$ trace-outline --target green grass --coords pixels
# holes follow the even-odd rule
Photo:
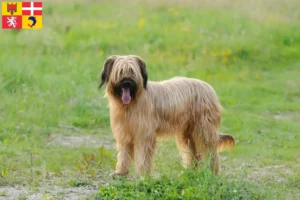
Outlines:
[[[231,182],[217,178],[208,171],[202,169],[194,171],[185,171],[176,176],[162,175],[160,179],[156,180],[148,177],[142,181],[134,182],[128,182],[123,179],[107,187],[100,187],[100,192],[92,197],[92,199],[199,199],[200,196],[203,199],[256,199],[267,198],[265,192],[258,188],[253,188],[253,186],[245,184],[246,183],[237,180]]]
[[[238,1],[223,3],[219,1],[204,2],[180,1],[173,3],[150,0],[139,3],[132,0],[125,4],[117,1],[103,1],[88,3],[74,0],[67,3],[60,1],[47,1],[44,5],[44,20],[43,29],[38,31],[28,30],[12,31],[0,30],[0,101],[0,186],[24,185],[29,188],[38,188],[45,180],[54,185],[76,187],[88,185],[96,181],[100,186],[99,193],[90,198],[99,199],[104,196],[129,198],[137,195],[141,199],[194,199],[198,197],[202,199],[299,199],[300,123],[300,16],[298,10],[300,3],[296,0],[290,0],[288,4],[281,0],[244,2]],[[187,171],[182,169],[174,140],[159,143],[155,159],[154,177],[141,180],[131,175],[128,181],[113,178],[110,174],[114,168],[116,157],[115,149],[100,146],[111,133],[109,122],[109,114],[106,99],[102,99],[103,91],[98,89],[100,71],[106,58],[113,54],[135,54],[141,56],[146,62],[150,80],[166,79],[176,76],[187,76],[201,79],[211,84],[215,89],[224,108],[221,131],[233,135],[236,140],[236,146],[234,150],[222,153],[222,177],[214,177],[205,170]],[[97,138],[99,145],[62,145],[61,142],[72,142],[72,136]],[[63,135],[61,141],[54,140],[57,135]]]

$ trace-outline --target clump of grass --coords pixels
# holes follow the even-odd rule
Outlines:
[[[4,191],[0,191],[0,197],[2,197],[6,196],[6,192]]]
[[[92,199],[145,199],[223,199],[266,199],[266,193],[255,186],[241,180],[230,180],[215,176],[208,170],[204,169],[199,169],[195,170],[185,170],[176,176],[170,176],[166,174],[162,175],[158,178],[145,177],[143,180],[132,181],[128,181],[123,178],[107,186],[100,186],[100,190]]]
[[[70,186],[75,187],[82,187],[91,185],[91,181],[79,180],[71,180],[68,182]]]

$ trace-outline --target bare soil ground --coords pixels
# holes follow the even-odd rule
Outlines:
[[[0,200],[14,200],[19,199],[23,197],[27,199],[28,200],[42,200],[46,199],[65,200],[77,200],[85,198],[90,196],[97,191],[97,187],[96,185],[92,186],[76,187],[62,187],[45,185],[36,189],[30,189],[25,187],[17,186],[12,187],[10,186],[0,187],[0,194],[3,196],[0,196]]]

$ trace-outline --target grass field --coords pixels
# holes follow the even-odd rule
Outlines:
[[[179,0],[175,2],[154,0],[142,1],[86,1],[72,0],[62,1],[43,1],[43,30],[22,30],[18,31],[0,30],[0,199],[140,199],[300,199],[300,12],[300,0],[261,0],[245,1],[239,0],[187,1]],[[108,56],[114,54],[135,54],[141,56],[146,62],[150,80],[160,80],[178,76],[187,76],[201,79],[211,84],[215,89],[224,108],[222,123],[220,131],[233,135],[236,140],[236,147],[230,152],[222,152],[222,176],[215,177],[205,168],[197,170],[184,170],[180,165],[180,159],[174,140],[159,142],[156,154],[153,176],[140,179],[133,173],[126,179],[115,179],[112,174],[116,160],[115,144],[110,130],[107,100],[103,98],[103,90],[98,90],[99,76],[103,63]]]

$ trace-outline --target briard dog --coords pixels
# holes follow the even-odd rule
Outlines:
[[[177,77],[159,82],[154,82],[148,81],[148,76],[145,62],[138,56],[134,55],[120,56],[114,55],[109,57],[105,62],[101,74],[101,82],[99,88],[106,84],[106,93],[105,95],[108,99],[110,111],[110,122],[113,133],[117,143],[117,152],[118,150],[116,169],[115,173],[119,175],[125,175],[129,173],[131,160],[135,160],[135,169],[137,174],[147,174],[151,172],[157,137],[171,135],[175,136],[178,149],[182,158],[184,167],[196,166],[197,161],[203,161],[208,155],[210,159],[210,167],[215,174],[218,174],[220,169],[220,161],[219,152],[224,149],[233,148],[234,144],[234,140],[232,136],[218,134],[218,130],[221,120],[221,114],[222,108],[214,89],[207,83],[203,81],[195,79],[182,77]]]

